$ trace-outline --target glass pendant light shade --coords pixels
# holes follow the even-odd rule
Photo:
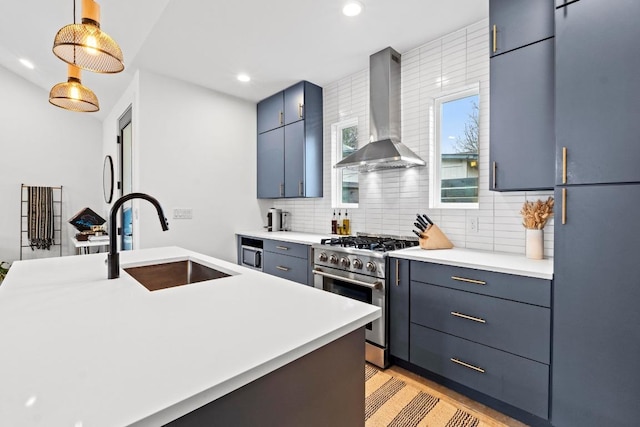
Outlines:
[[[53,52],[56,56],[68,63],[93,72],[102,73],[118,73],[124,69],[123,54],[117,43],[107,34],[100,30],[100,7],[94,0],[82,0],[82,24],[70,24],[60,29],[54,38]]]
[[[68,64],[68,81],[63,83],[58,83],[51,89],[49,97],[49,102],[54,105],[67,110],[79,112],[95,112],[99,110],[99,103],[97,98],[93,91],[82,85],[80,80],[81,70],[76,66]]]

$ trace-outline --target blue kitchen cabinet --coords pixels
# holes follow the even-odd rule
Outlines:
[[[540,190],[553,189],[555,172],[554,99],[554,39],[550,38],[545,40],[490,59],[490,189],[497,191]]]
[[[504,412],[511,411],[510,415],[541,425],[549,419],[549,390],[551,347],[551,280],[425,262],[411,261],[407,271],[411,275],[407,289],[393,286],[393,261],[391,262],[390,350],[393,356],[436,375],[436,379],[463,392],[472,391],[475,399],[490,405],[495,404]],[[399,349],[394,350],[394,342],[400,342]],[[394,306],[395,293],[398,306]]]
[[[389,265],[388,269],[390,278],[389,285],[389,349],[391,356],[407,361],[409,360],[409,288],[410,284],[409,275],[409,271],[410,261],[396,258],[389,258]]]
[[[322,197],[323,193],[322,171],[323,151],[322,88],[311,83],[304,81],[258,103],[258,146],[257,159],[258,175],[257,198],[275,198]],[[262,123],[262,119],[269,110],[270,126],[274,124],[272,117],[277,103],[273,101],[274,97],[282,100],[277,114],[280,126],[262,133],[260,131],[269,127]],[[279,145],[274,141],[282,136],[282,143]],[[282,148],[280,152],[271,148],[277,146]],[[268,145],[262,142],[269,141]]]
[[[553,0],[490,0],[489,4],[490,26],[490,56],[498,55],[554,36],[554,5]]]
[[[303,81],[288,88],[283,92],[284,98],[284,124],[287,125],[298,121],[304,119],[305,97],[305,82]]]
[[[282,91],[269,97],[258,103],[257,110],[257,125],[258,134],[275,129],[284,125],[284,95]]]
[[[257,187],[258,197],[267,198],[278,198],[284,196],[284,128],[281,127],[258,135],[257,140]]]
[[[613,3],[602,0],[581,0],[556,10],[556,184],[579,184],[640,182],[640,168],[637,163],[640,156],[640,74],[640,26],[637,21],[640,16],[640,2],[636,0],[623,0]]]
[[[554,300],[552,378],[552,424],[556,427],[569,427],[636,426],[640,417],[640,384],[637,366],[640,359],[640,273],[638,203],[640,199],[640,184],[621,185],[585,185],[557,188],[555,196],[557,201],[554,236]],[[564,211],[565,224],[561,224]]]
[[[554,4],[552,0],[490,0],[490,43],[491,47],[490,70],[490,169],[489,182],[490,190],[500,191],[550,190],[554,187],[555,166],[554,83]]]

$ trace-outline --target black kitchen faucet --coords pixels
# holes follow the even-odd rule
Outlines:
[[[157,200],[153,197],[143,193],[131,193],[121,197],[115,202],[110,211],[109,222],[109,252],[107,258],[108,279],[114,279],[119,277],[119,254],[117,250],[116,231],[116,219],[117,213],[121,206],[126,202],[133,199],[143,199],[148,201],[154,205],[157,211],[163,231],[167,231],[169,227],[161,206]]]

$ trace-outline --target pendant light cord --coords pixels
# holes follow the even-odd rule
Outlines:
[[[72,0],[73,4],[73,14],[74,34],[74,41],[76,38],[75,32],[76,18],[76,1],[74,0]],[[73,50],[73,63],[75,66],[76,62],[76,47],[74,43]]]

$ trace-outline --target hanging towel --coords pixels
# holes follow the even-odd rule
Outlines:
[[[50,187],[27,187],[28,195],[28,215],[27,219],[28,225],[28,234],[29,244],[32,250],[39,249],[45,249],[49,250],[54,243],[54,216],[53,189]]]

